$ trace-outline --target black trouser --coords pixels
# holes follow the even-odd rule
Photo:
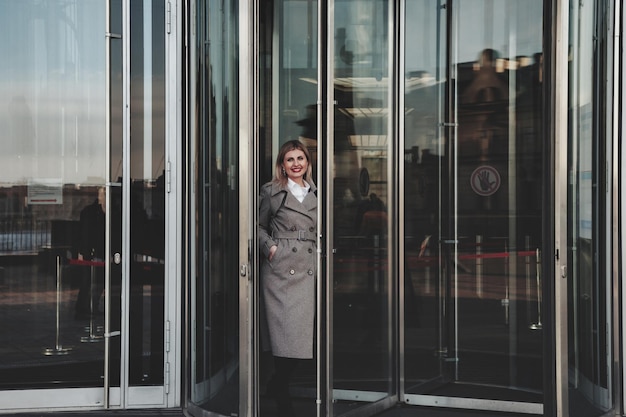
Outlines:
[[[294,417],[295,415],[293,408],[289,391],[289,385],[295,370],[299,363],[299,359],[274,356],[274,364],[275,372],[268,386],[268,392],[276,401],[278,417]]]

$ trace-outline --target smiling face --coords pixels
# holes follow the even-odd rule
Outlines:
[[[308,161],[306,156],[303,151],[298,149],[294,149],[286,153],[282,163],[282,167],[284,170],[288,178],[302,186],[304,186],[303,179],[308,169]]]

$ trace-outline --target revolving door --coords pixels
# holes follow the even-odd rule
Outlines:
[[[275,405],[266,388],[274,367],[271,351],[266,350],[259,272],[263,257],[257,242],[259,192],[263,184],[272,180],[280,146],[290,140],[299,140],[308,150],[317,188],[318,218],[314,359],[300,363],[292,378],[289,391],[300,416],[371,416],[401,404],[414,408],[435,407],[546,415],[562,405],[554,392],[556,376],[554,353],[567,344],[555,346],[554,335],[569,317],[555,319],[554,256],[554,223],[563,219],[550,195],[562,174],[555,175],[553,139],[546,135],[554,109],[549,101],[547,52],[546,17],[551,2],[464,0],[446,2],[366,0],[269,0],[240,2],[229,10],[215,9],[223,19],[211,20],[210,5],[199,6],[197,47],[200,64],[197,102],[205,112],[197,129],[196,192],[203,197],[193,228],[200,243],[193,257],[196,291],[191,294],[197,305],[192,329],[193,415],[274,416]],[[235,37],[244,49],[234,61]],[[224,97],[239,99],[238,106]]]
[[[436,4],[429,1],[408,1],[399,5],[384,1],[335,1],[328,9],[313,2],[264,2],[259,23],[259,125],[258,186],[271,179],[278,148],[287,140],[298,139],[312,152],[318,187],[320,234],[318,365],[297,376],[292,392],[321,401],[320,415],[372,415],[399,403],[542,414],[544,397],[543,258],[544,190],[546,146],[542,103],[543,7],[541,3],[473,1]],[[263,415],[263,365],[259,375],[260,415]]]

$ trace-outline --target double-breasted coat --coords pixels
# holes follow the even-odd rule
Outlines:
[[[274,356],[307,359],[313,357],[315,305],[315,284],[317,273],[316,241],[317,227],[317,201],[315,185],[311,182],[309,192],[301,203],[290,191],[287,186],[273,181],[262,186],[259,201],[259,224],[258,231],[259,247],[263,254],[261,269],[261,287],[265,310],[264,314],[268,328],[271,349]],[[278,247],[272,259],[268,260],[269,251],[274,244]]]

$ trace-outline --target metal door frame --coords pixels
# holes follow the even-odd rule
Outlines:
[[[177,220],[182,218],[183,208],[182,199],[176,197],[182,190],[181,158],[182,152],[182,133],[179,128],[182,124],[182,110],[179,105],[182,95],[182,85],[178,82],[182,77],[182,54],[178,40],[181,35],[182,15],[178,11],[180,7],[179,0],[162,0],[165,7],[165,42],[165,107],[170,110],[165,112],[165,219],[164,229],[165,233],[164,308],[163,326],[164,334],[164,368],[163,385],[149,386],[129,386],[129,347],[130,267],[131,259],[130,246],[131,180],[130,175],[124,175],[121,184],[109,184],[122,187],[122,300],[120,392],[120,407],[126,409],[151,407],[156,408],[172,407],[180,405],[181,401],[181,326],[182,320],[180,304],[182,297],[182,289],[177,279],[181,266],[178,261],[182,258],[182,232]],[[123,100],[124,104],[123,173],[130,173],[131,163],[130,159],[131,79],[131,15],[130,0],[122,0],[123,48]]]
[[[239,250],[239,377],[239,415],[248,417],[257,416],[259,412],[258,395],[258,348],[259,330],[257,325],[258,275],[258,256],[256,252],[256,215],[257,198],[252,191],[258,189],[258,180],[254,174],[257,170],[259,134],[258,129],[258,101],[256,93],[258,89],[258,31],[257,18],[258,2],[254,0],[241,0],[239,6],[239,104],[247,103],[246,112],[241,110],[238,135],[240,139],[239,156],[239,221],[240,227]]]
[[[553,160],[554,178],[554,206],[554,240],[553,272],[554,280],[553,332],[554,365],[554,396],[552,410],[557,417],[567,417],[569,413],[568,382],[568,333],[567,258],[567,185],[568,174],[567,170],[568,148],[568,94],[569,82],[568,75],[569,3],[564,0],[553,0],[552,14],[548,16],[553,22],[553,40],[550,46],[551,65],[550,80],[553,87],[551,94],[551,106],[553,117],[550,129],[554,134]],[[544,391],[548,392],[549,384]]]

